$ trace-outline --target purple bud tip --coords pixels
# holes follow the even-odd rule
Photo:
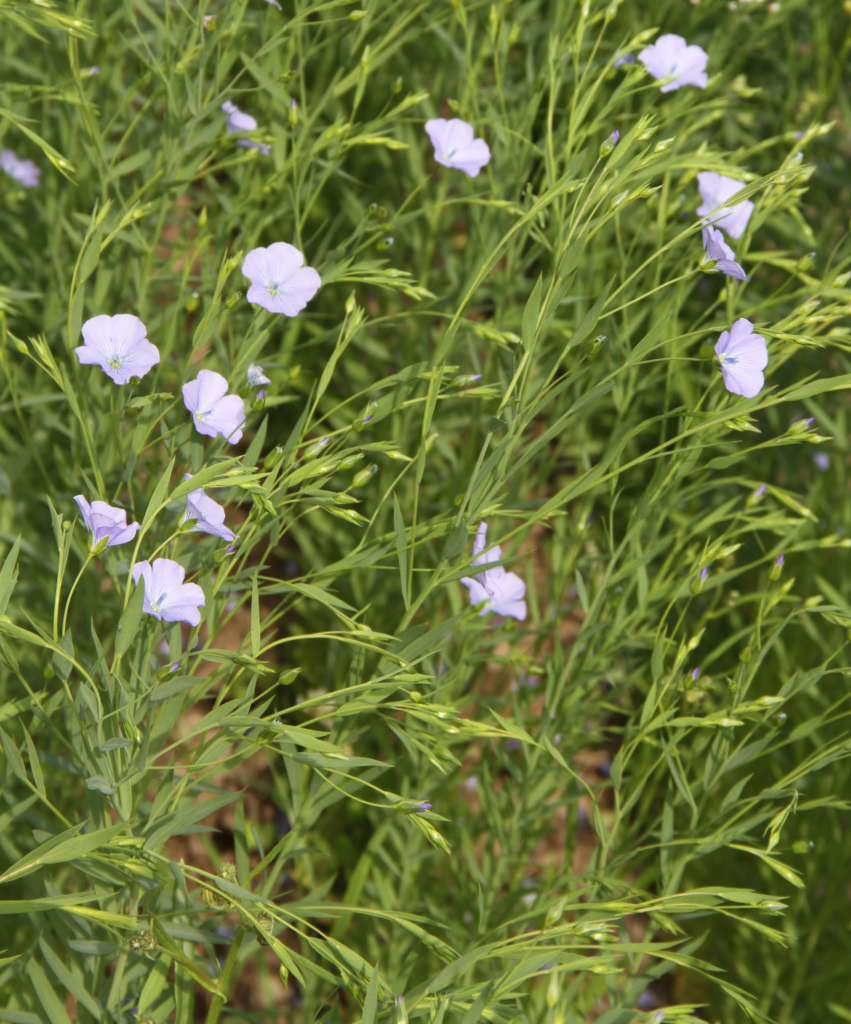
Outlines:
[[[767,488],[767,484],[762,484],[757,488],[755,493],[757,497],[761,497],[765,492]]]
[[[291,106],[293,110],[297,108],[297,102],[295,98],[293,98],[291,102]]]
[[[433,804],[423,801],[421,801],[418,806],[419,806],[419,811],[416,813],[422,813],[428,810],[432,809]]]
[[[226,553],[228,554],[232,554],[236,549],[236,545],[231,545],[226,549]]]
[[[401,1006],[402,1004],[402,997],[400,994],[396,999],[397,1005]]]
[[[700,576],[701,582],[705,582],[708,575],[708,567],[704,567],[701,571]]]
[[[171,662],[170,668],[172,672],[175,672],[180,666],[180,661],[176,661],[172,663]]]
[[[479,380],[483,376],[480,374],[474,374],[476,375],[472,375],[471,382],[471,383]]]
[[[804,132],[796,132],[792,134],[795,139],[802,139],[804,136]]]
[[[363,422],[365,423],[369,422],[372,418],[372,415],[368,415],[363,418]]]
[[[810,417],[804,420],[808,428],[812,423],[813,423],[815,418],[814,417]]]
[[[99,73],[101,69],[99,66],[94,66],[90,71],[90,75],[95,75]]]
[[[258,392],[257,395],[257,399],[261,401],[265,399],[265,388],[261,388]]]
[[[692,671],[691,676],[692,680],[695,681],[699,678],[700,674],[700,669],[701,668],[697,667]]]
[[[635,56],[631,53],[626,53],[619,56],[614,60],[613,65],[614,68],[618,68],[626,64],[635,64]]]
[[[782,567],[784,563],[784,556],[782,553],[777,559],[775,563],[775,567]]]

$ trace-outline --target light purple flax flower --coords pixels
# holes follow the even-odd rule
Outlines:
[[[26,188],[35,188],[39,186],[40,182],[41,171],[36,164],[27,159],[19,158],[12,149],[1,149],[0,154],[0,168],[12,177],[21,185]]]
[[[197,627],[201,621],[199,607],[205,606],[205,597],[202,588],[194,583],[184,583],[185,571],[179,563],[170,559],[156,558],[152,565],[147,561],[138,562],[133,566],[132,575],[134,583],[138,585],[140,577],[144,580],[145,593],[143,611],[162,621],[171,622],[181,621]]]
[[[242,425],[245,420],[245,409],[243,399],[236,395],[228,395],[228,382],[222,375],[214,371],[202,369],[195,380],[183,385],[182,392],[185,406],[193,415],[193,421],[198,432],[211,437],[221,436],[232,444],[238,443],[242,436]]]
[[[248,366],[247,375],[247,381],[250,387],[258,387],[271,384],[271,380],[265,376],[262,367],[256,364],[252,364]]]
[[[228,542],[232,542],[238,539],[234,532],[224,525],[225,508],[206,495],[203,487],[189,493],[186,502],[186,509],[181,524],[193,519],[196,523],[189,532],[204,532]],[[191,479],[191,474],[185,474],[185,479]]]
[[[725,387],[729,392],[748,398],[753,398],[760,392],[765,383],[763,371],[768,363],[767,345],[763,337],[753,333],[753,324],[745,318],[740,318],[733,325],[730,331],[726,331],[721,334],[715,348],[720,364]]]
[[[754,208],[754,203],[749,200],[727,207],[716,216],[708,217],[719,207],[730,199],[745,187],[745,183],[714,172],[700,172],[697,176],[698,186],[703,202],[697,209],[697,215],[708,219],[705,221],[723,229],[731,238],[738,239],[744,232]]]
[[[146,327],[138,317],[128,314],[119,314],[112,316],[101,314],[90,319],[83,324],[81,331],[86,345],[76,347],[75,351],[80,363],[84,365],[98,365],[118,385],[127,384],[132,377],[142,378],[160,360],[159,350],[146,338]]]
[[[725,243],[721,230],[708,226],[702,229],[702,235],[705,252],[705,260],[715,262],[714,270],[731,277],[747,282],[749,279],[744,270],[735,260],[735,252]]]
[[[459,119],[446,120],[442,118],[428,120],[424,125],[434,147],[435,160],[441,165],[460,170],[472,178],[476,177],[483,167],[487,165],[491,157],[490,149],[484,140],[474,138],[474,128],[468,123]]]
[[[812,461],[821,472],[827,472],[830,467],[830,458],[828,454],[824,452],[817,452],[812,455]]]
[[[269,311],[291,317],[296,316],[313,297],[321,286],[321,278],[315,269],[304,265],[304,256],[296,247],[284,242],[275,242],[267,248],[260,247],[248,252],[242,266],[242,273],[253,282],[247,293],[248,302],[262,306]]]
[[[487,602],[480,612],[480,616],[493,612],[505,616],[511,616],[520,621],[525,620],[527,612],[525,599],[526,585],[522,579],[512,572],[508,572],[500,565],[476,574],[474,578],[468,577],[462,578],[460,582],[468,588],[471,604],[476,605]],[[473,547],[474,558],[471,565],[486,565],[490,563],[500,561],[502,557],[501,548],[497,545],[485,551],[487,524],[481,521],[477,532]]]
[[[683,37],[673,34],[667,34],[662,36],[653,44],[641,51],[638,56],[639,61],[644,64],[655,79],[674,79],[659,88],[661,92],[666,93],[688,85],[704,88],[708,85],[708,77],[705,71],[709,56],[700,46],[688,45]]]
[[[125,510],[111,506],[104,501],[96,500],[90,504],[83,495],[73,497],[80,510],[87,529],[91,535],[89,547],[91,553],[132,541],[140,527],[138,522],[127,524]]]
[[[242,111],[231,101],[227,101],[221,105],[222,111],[228,115],[227,123],[227,130],[229,135],[251,132],[258,130],[258,123],[254,117]],[[270,154],[270,145],[249,139],[239,138],[238,144],[246,148],[260,148],[265,156]]]

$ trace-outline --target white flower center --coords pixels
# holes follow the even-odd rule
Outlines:
[[[268,285],[267,289],[268,293],[272,298],[278,295],[281,289],[281,286],[279,282],[273,282]]]
[[[722,366],[727,365],[733,365],[737,363],[737,358],[726,354],[720,354],[719,357],[719,361]]]
[[[118,354],[114,354],[109,358],[108,363],[109,367],[115,370],[120,369],[122,365],[122,358]]]

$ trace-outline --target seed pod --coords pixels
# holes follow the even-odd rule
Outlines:
[[[269,942],[267,936],[272,934],[274,922],[272,917],[264,911],[260,911],[257,915],[258,928],[256,930],[256,935],[258,943],[264,946],[268,946]]]

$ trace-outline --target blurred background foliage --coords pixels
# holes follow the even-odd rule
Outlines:
[[[851,121],[847,99],[851,14],[839,0],[578,3],[573,0],[294,2],[63,4],[1,3],[0,141],[43,168],[37,190],[2,175],[0,251],[0,532],[8,559],[0,584],[5,615],[44,644],[5,629],[0,685],[2,738],[0,1019],[19,1024],[97,1020],[365,1020],[496,1021],[851,1020],[847,983],[849,886],[848,565],[847,410]],[[114,499],[141,521],[172,457],[178,467],[151,533],[161,545],[175,529],[180,476],[237,454],[246,475],[218,494],[243,542],[232,559],[207,540],[179,550],[209,596],[201,631],[142,629],[125,664],[105,662],[123,606],[129,548],[86,569],[70,607],[69,644],[52,624],[58,575],[62,600],[87,555],[72,496]],[[701,271],[696,173],[714,169],[748,181],[757,210],[735,251],[753,280],[745,288]],[[260,362],[273,382],[235,450],[198,440],[178,396],[200,365],[219,370],[244,394],[247,362]],[[83,320],[100,313],[134,312],[162,353],[160,365],[127,394],[72,357]],[[246,304],[240,253],[284,239],[322,275],[323,289],[298,318],[274,317]],[[479,519],[528,586],[526,623],[474,615],[460,584]],[[638,63],[611,67],[617,53],[639,51],[655,30],[680,34],[709,52],[710,87],[662,94]],[[770,342],[767,390],[748,403],[723,393],[711,346],[737,316],[750,318]],[[491,147],[492,161],[474,181],[435,164],[422,122],[431,116],[466,118]],[[115,828],[98,852],[81,846],[19,866],[62,830],[86,824],[81,837]],[[250,886],[282,908],[272,948],[261,946]],[[258,120],[250,149],[225,132],[226,99]],[[324,436],[327,472],[299,474]],[[142,956],[131,937],[149,926],[161,948]],[[79,892],[93,901],[70,913],[60,901]],[[156,673],[175,657],[183,662],[176,682]],[[221,863],[236,863],[235,875],[213,892]],[[606,159],[599,146],[617,128],[621,142]],[[217,801],[201,827],[199,799]]]

